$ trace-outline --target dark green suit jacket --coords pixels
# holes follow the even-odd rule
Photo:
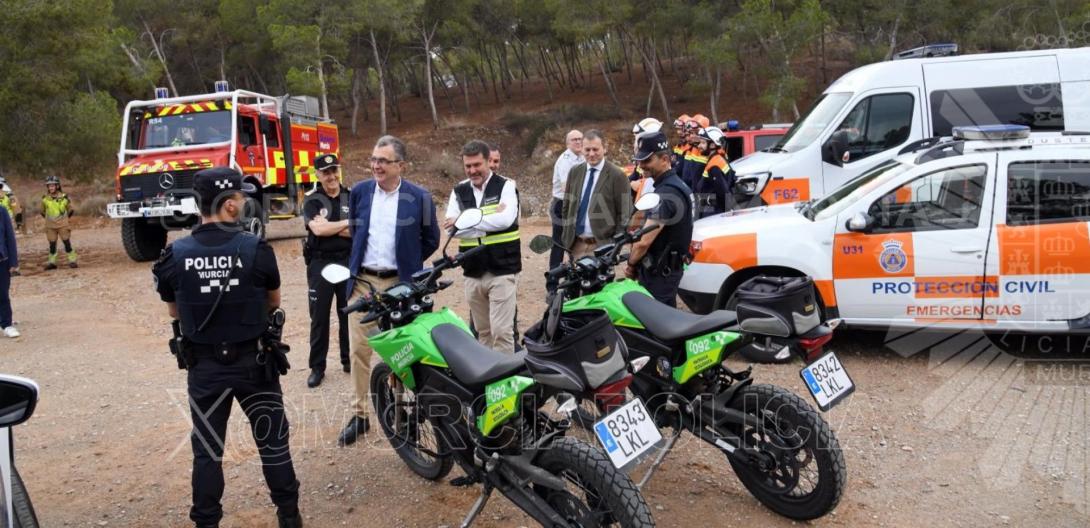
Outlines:
[[[606,160],[600,174],[596,174],[587,214],[593,236],[600,241],[608,240],[615,234],[624,230],[633,208],[631,190],[628,179],[622,169]],[[564,205],[561,217],[563,230],[560,242],[566,248],[571,248],[582,227],[575,224],[588,167],[585,162],[571,168],[564,191]]]

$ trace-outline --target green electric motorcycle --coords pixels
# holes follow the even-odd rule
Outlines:
[[[563,390],[537,381],[525,364],[526,353],[511,355],[480,346],[465,323],[449,308],[435,309],[433,295],[453,282],[440,279],[444,270],[455,268],[484,245],[449,258],[445,248],[432,267],[414,274],[411,282],[403,282],[345,307],[342,311],[367,313],[360,323],[377,321],[379,330],[368,342],[382,360],[371,372],[372,400],[381,430],[404,463],[419,476],[433,481],[445,477],[456,461],[466,474],[450,482],[459,486],[482,484],[482,492],[460,526],[470,527],[495,489],[501,492],[536,521],[547,527],[654,527],[652,516],[636,485],[598,448],[564,435],[571,422],[565,418],[575,407],[574,398],[559,398],[569,402],[558,420],[542,409],[546,401],[556,400]],[[472,228],[482,219],[479,209],[467,209],[456,221],[452,231]],[[336,284],[352,279],[349,269],[332,264],[322,271],[325,279]],[[630,378],[622,363],[621,376]]]
[[[606,311],[625,342],[631,357],[648,359],[646,368],[638,370],[625,395],[642,399],[657,426],[674,431],[638,484],[642,488],[685,430],[723,452],[743,484],[758,500],[780,515],[803,521],[823,516],[836,507],[845,486],[846,466],[837,440],[821,415],[796,394],[775,385],[753,383],[752,366],[741,372],[725,367],[723,360],[755,339],[769,337],[739,328],[736,312],[721,310],[700,317],[657,302],[647,290],[631,279],[615,280],[613,269],[628,258],[621,250],[658,226],[650,225],[634,232],[621,234],[589,255],[546,272],[547,277],[561,282],[549,302],[549,310],[575,310],[598,309]],[[774,338],[809,362],[800,375],[823,411],[851,393],[854,386],[833,353],[821,353],[838,321],[822,322],[803,335]],[[573,420],[596,435],[606,451],[629,449],[610,421],[610,404],[623,395],[600,395],[580,403]],[[550,237],[543,235],[531,240],[530,248],[537,253],[549,251],[555,244]],[[658,203],[657,195],[647,194],[636,203],[636,210],[653,209]]]

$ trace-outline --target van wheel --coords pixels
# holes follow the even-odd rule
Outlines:
[[[12,466],[12,502],[15,528],[38,528],[39,526],[33,506],[28,493],[16,467]]]
[[[166,245],[167,237],[167,230],[162,226],[156,223],[151,223],[143,218],[124,218],[122,224],[122,240],[125,251],[134,261],[141,262],[153,261],[157,259]]]

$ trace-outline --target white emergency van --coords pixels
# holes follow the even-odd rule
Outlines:
[[[1027,125],[1032,131],[1090,130],[1090,48],[1080,48],[896,60],[868,65],[848,72],[827,88],[809,111],[775,146],[731,162],[737,176],[736,194],[750,196],[756,205],[803,201],[820,197],[897,155],[906,145],[924,138],[950,136],[952,127],[995,124]]]
[[[818,200],[735,211],[695,222],[692,246],[694,260],[684,273],[679,295],[697,313],[732,306],[736,286],[757,274],[813,276],[826,317],[841,317],[846,324],[870,327],[917,327],[938,324],[958,328],[980,327],[1033,332],[1060,332],[1090,330],[1090,133],[1030,133],[1028,127],[1002,126],[955,128],[955,137],[921,141]]]

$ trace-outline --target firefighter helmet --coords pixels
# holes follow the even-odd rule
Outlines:
[[[673,123],[674,128],[680,129],[685,127],[687,123],[692,119],[688,114],[683,114],[677,118]]]
[[[702,114],[694,114],[690,119],[688,123],[688,127],[695,129],[702,128],[706,128],[710,126],[710,120]]]
[[[45,184],[48,185],[55,185],[60,186],[60,179],[58,176],[54,175],[49,175],[45,180]]]
[[[721,129],[717,127],[706,127],[698,130],[697,135],[700,138],[707,141],[713,145],[721,147],[725,146],[725,136]]]
[[[655,118],[649,117],[643,119],[633,126],[632,133],[637,136],[646,133],[660,131],[663,123]]]

